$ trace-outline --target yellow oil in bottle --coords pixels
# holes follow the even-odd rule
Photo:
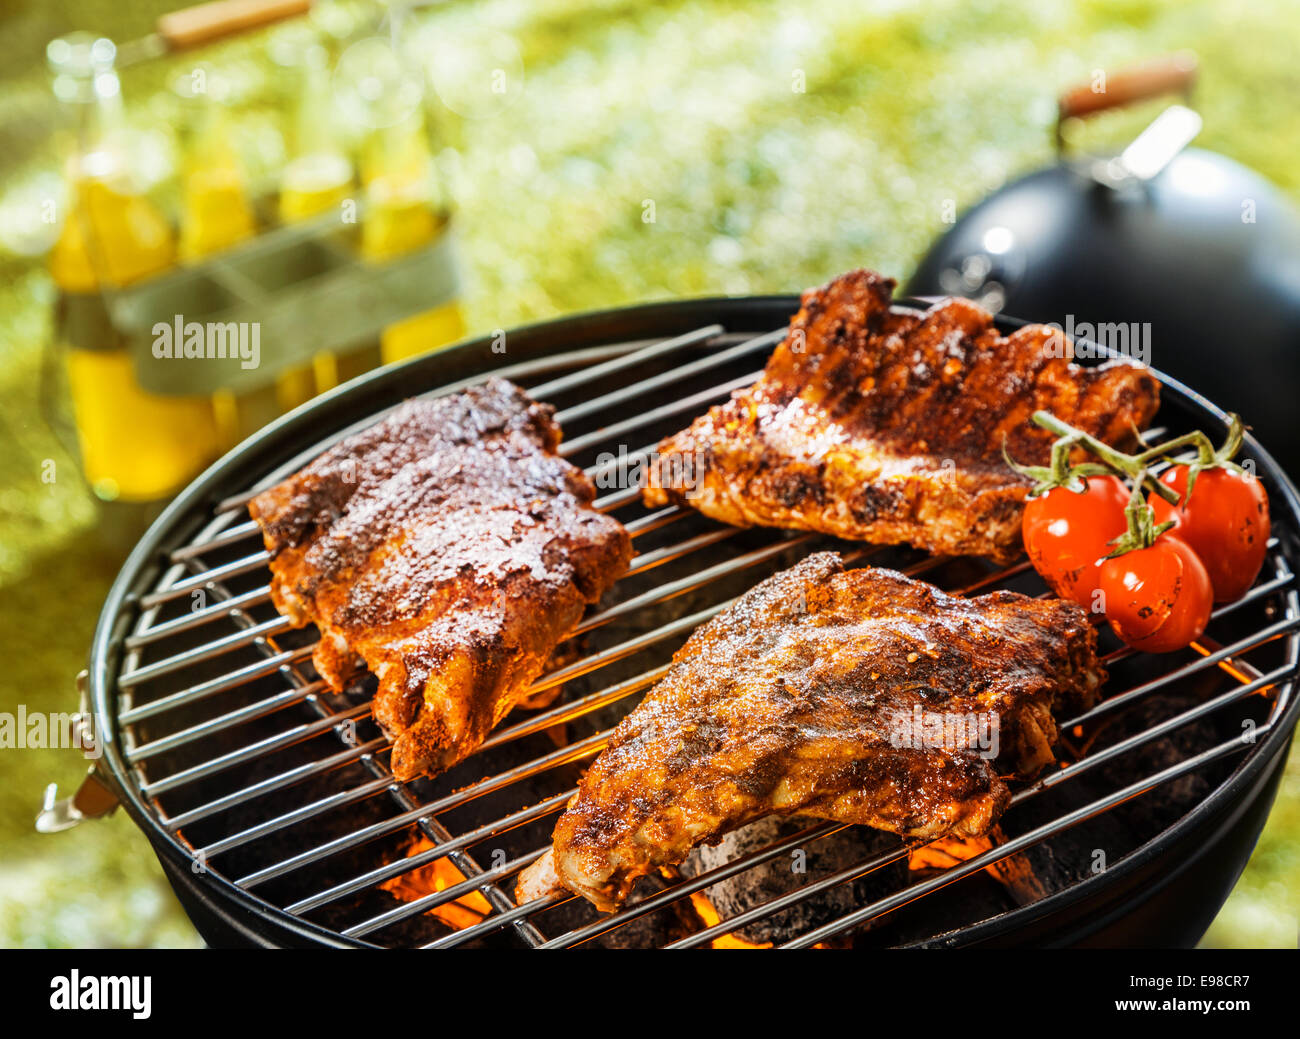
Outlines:
[[[279,206],[281,220],[286,223],[299,222],[340,206],[348,196],[352,186],[352,166],[345,156],[329,152],[318,152],[301,156],[287,163],[282,173]],[[337,362],[333,354],[325,352],[315,356],[310,365],[299,365],[286,370],[277,378],[276,395],[280,410],[286,411],[305,403],[318,393],[338,385]]]
[[[286,223],[298,222],[339,206],[348,197],[352,182],[352,167],[346,157],[338,153],[318,152],[297,157],[286,164],[282,173],[279,200],[279,218]]]
[[[463,338],[466,330],[459,301],[452,301],[386,326],[381,336],[381,356],[385,364],[421,355],[451,344]]]
[[[217,430],[211,402],[205,397],[171,397],[147,393],[139,388],[133,363],[125,350],[68,350],[67,375],[76,413],[83,468],[97,496],[106,501],[148,502],[165,498],[175,493],[217,454]]]
[[[353,172],[351,161],[338,145],[332,132],[334,117],[325,104],[330,95],[326,52],[322,46],[312,45],[299,55],[303,74],[295,131],[296,152],[281,171],[278,214],[283,223],[290,224],[318,216],[333,208],[340,208],[352,190]],[[339,372],[338,359],[326,351],[315,356],[311,364],[292,367],[278,377],[275,390],[281,411],[291,410],[338,383]]]
[[[251,237],[256,229],[254,214],[246,193],[244,179],[234,147],[229,140],[221,116],[213,116],[211,126],[194,145],[187,156],[183,178],[181,226],[179,252],[182,262],[192,262],[229,248]]]
[[[374,134],[369,144],[365,168],[366,208],[362,223],[362,260],[376,264],[388,262],[416,249],[427,247],[446,231],[447,221],[436,192],[433,165],[419,112]],[[459,302],[454,299],[386,326],[380,337],[381,362],[390,363],[426,353],[461,339],[466,332]]]
[[[381,172],[368,180],[366,187],[367,208],[362,223],[362,257],[370,263],[382,263],[427,244],[440,232],[442,221],[430,204],[428,193],[417,177],[405,171]]]
[[[116,173],[116,160],[103,151],[84,154],[70,164],[71,208],[49,258],[49,269],[59,287],[71,292],[96,292],[102,284],[122,287],[170,267],[175,258],[171,227],[148,199],[133,194]]]
[[[204,68],[203,90],[196,89],[193,70],[181,76],[174,85],[176,92],[192,106],[201,106],[201,112],[194,121],[199,128],[193,140],[188,142],[182,176],[179,253],[181,263],[194,264],[229,249],[252,237],[257,231],[255,214],[247,192],[243,170],[224,106],[230,90],[227,81]],[[239,392],[223,388],[214,391],[211,398],[220,449],[226,451],[281,414],[273,385]]]

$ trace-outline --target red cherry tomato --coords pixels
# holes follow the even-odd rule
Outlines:
[[[1109,543],[1126,530],[1125,508],[1130,495],[1122,481],[1112,475],[1086,477],[1082,492],[1058,486],[1027,503],[1022,520],[1022,536],[1029,560],[1059,596],[1070,599],[1090,610],[1099,612],[1096,594],[1100,581],[1100,561],[1114,549]]]
[[[1241,598],[1252,585],[1263,564],[1271,528],[1267,495],[1260,480],[1224,467],[1201,470],[1195,481],[1190,499],[1185,500],[1189,471],[1186,465],[1176,465],[1161,475],[1160,480],[1178,492],[1181,504],[1174,506],[1151,494],[1149,498],[1157,524],[1173,519],[1175,527],[1170,531],[1195,550],[1210,577],[1216,601],[1227,602]]]
[[[1183,648],[1202,635],[1213,607],[1213,591],[1209,576],[1195,551],[1179,539],[1165,532],[1148,547],[1134,550],[1106,560],[1101,567],[1100,586],[1105,598],[1105,613],[1114,631],[1131,647],[1147,652],[1169,652]]]

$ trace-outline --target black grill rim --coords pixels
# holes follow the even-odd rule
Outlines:
[[[154,818],[129,776],[111,703],[127,629],[137,613],[139,596],[164,569],[164,550],[190,537],[207,521],[210,510],[226,496],[244,491],[278,464],[319,442],[323,430],[336,430],[362,420],[409,397],[412,385],[434,388],[466,378],[486,375],[502,367],[500,355],[492,352],[493,336],[487,335],[353,379],[273,422],[221,458],[183,490],[148,529],[119,571],[99,617],[88,660],[88,693],[108,777],[127,813],[146,835],[172,881],[225,917],[239,919],[241,932],[281,932],[294,944],[373,948],[374,944],[349,938],[276,909],[270,920],[264,903],[220,875],[191,878],[191,856]],[[1300,712],[1293,676],[1283,684],[1292,698],[1261,741],[1202,804],[1108,870],[1043,899],[955,933],[980,941],[1009,936],[1089,897],[1101,903],[1103,892],[1117,889],[1198,832],[1236,815],[1257,796],[1271,795]],[[785,326],[801,302],[798,294],[741,297],[707,297],[598,310],[523,326],[508,332],[512,363],[590,347],[674,336],[717,321],[730,332],[759,333]],[[1244,447],[1285,501],[1270,500],[1275,529],[1290,556],[1300,557],[1300,492],[1267,450],[1248,432]],[[1214,429],[1226,424],[1226,412],[1180,382],[1153,368],[1161,382],[1162,402],[1173,396]],[[1029,322],[998,315],[994,322],[1004,333]],[[1203,858],[1212,845],[1202,841],[1199,856],[1181,858],[1182,869]],[[896,305],[926,307],[933,301],[898,298]],[[1159,887],[1175,879],[1172,869]],[[1276,522],[1285,513],[1290,523]]]

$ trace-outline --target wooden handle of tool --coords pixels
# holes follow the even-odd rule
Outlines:
[[[1198,65],[1196,56],[1190,52],[1181,52],[1123,69],[1106,76],[1100,81],[1076,87],[1063,93],[1058,100],[1058,120],[1083,117],[1102,111],[1169,93],[1189,91],[1196,78]]]
[[[306,13],[310,10],[311,0],[215,0],[163,15],[157,20],[156,30],[172,51],[196,46],[247,30]]]

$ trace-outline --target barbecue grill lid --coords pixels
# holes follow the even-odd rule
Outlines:
[[[1113,186],[1097,181],[1094,162],[1070,159],[1012,182],[970,209],[932,246],[906,285],[915,296],[963,295],[993,310],[1040,322],[1121,325],[1125,336],[1149,330],[1149,364],[1210,395],[1221,408],[1242,413],[1288,469],[1300,464],[1300,428],[1294,421],[1294,387],[1300,383],[1300,218],[1286,197],[1261,176],[1221,154],[1188,148],[1152,179]]]

